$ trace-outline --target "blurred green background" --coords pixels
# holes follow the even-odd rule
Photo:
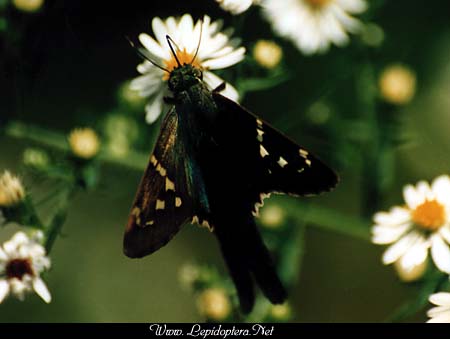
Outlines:
[[[77,194],[70,208],[68,220],[52,252],[52,271],[45,276],[54,299],[49,306],[32,294],[22,303],[11,297],[0,306],[0,322],[179,322],[202,321],[195,307],[195,297],[181,288],[178,278],[178,270],[186,261],[207,262],[225,270],[217,244],[213,236],[203,229],[187,226],[163,249],[141,260],[130,260],[122,254],[122,238],[129,211],[142,171],[108,163],[102,165],[100,184],[93,192]],[[118,108],[117,91],[123,82],[137,76],[135,69],[139,59],[124,37],[150,31],[150,19],[155,16],[179,15],[188,12],[198,18],[206,13],[215,18],[223,18],[231,26],[235,19],[219,9],[213,0],[179,1],[129,1],[122,3],[81,1],[47,1],[42,11],[29,15],[17,12],[10,14],[15,26],[25,32],[13,57],[6,52],[7,44],[1,52],[0,113],[2,119],[13,119],[66,133],[76,126],[100,126],[101,119]],[[406,143],[394,151],[395,165],[392,185],[384,194],[379,207],[386,209],[402,201],[401,192],[403,185],[447,173],[450,166],[450,140],[448,131],[450,126],[450,4],[446,1],[384,1],[371,20],[384,29],[385,43],[370,56],[377,73],[390,63],[404,63],[416,72],[418,81],[417,94],[409,106],[386,113],[398,115],[409,138]],[[249,44],[260,38],[276,39],[283,47],[286,63],[293,77],[279,87],[267,91],[248,93],[243,103],[338,169],[342,181],[334,192],[311,200],[350,215],[359,215],[365,204],[364,184],[367,180],[360,160],[338,142],[348,132],[333,125],[335,115],[357,120],[360,111],[355,101],[357,91],[351,78],[360,57],[357,47],[335,48],[323,56],[303,57],[289,42],[276,38],[256,9],[246,14],[242,35],[244,43]],[[305,253],[298,283],[291,292],[290,299],[295,315],[293,320],[303,322],[376,322],[385,320],[394,310],[417,291],[417,285],[400,283],[392,268],[381,265],[382,246],[308,226]],[[22,173],[22,153],[25,148],[39,145],[0,134],[0,168]],[[325,104],[331,115],[323,127],[312,120],[308,113],[317,101]],[[24,181],[38,197],[46,186],[25,176]],[[157,127],[145,125],[143,112],[140,129],[149,135],[154,134]],[[0,241],[6,240],[14,231],[13,226],[1,230]],[[149,153],[152,145],[143,143],[139,148]],[[424,321],[423,312],[408,321]]]

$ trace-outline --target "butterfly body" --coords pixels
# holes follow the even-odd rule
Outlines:
[[[273,303],[282,303],[286,298],[286,293],[278,277],[270,255],[256,227],[254,218],[264,197],[274,192],[298,195],[314,194],[331,189],[338,182],[335,173],[307,151],[242,107],[215,91],[209,90],[202,80],[201,71],[190,64],[185,64],[173,70],[170,75],[168,85],[173,94],[174,107],[166,116],[162,124],[160,133],[148,166],[138,190],[124,237],[124,253],[131,257],[142,257],[155,251],[167,243],[185,222],[191,222],[206,226],[216,235],[231,276],[236,286],[242,310],[248,313],[252,308],[255,296],[253,280],[259,286],[266,297]]]

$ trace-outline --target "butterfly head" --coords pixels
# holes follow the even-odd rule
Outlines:
[[[170,91],[178,93],[187,90],[191,87],[202,82],[203,75],[201,70],[191,64],[185,64],[172,70],[169,77],[168,84]]]

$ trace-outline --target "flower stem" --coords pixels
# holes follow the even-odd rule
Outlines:
[[[69,148],[66,136],[62,134],[55,132],[36,126],[28,125],[18,121],[12,121],[5,127],[5,134],[9,136],[33,142],[65,152],[69,152]],[[99,159],[108,163],[112,163],[128,167],[136,170],[140,170],[144,168],[148,162],[148,156],[141,153],[130,150],[126,157],[118,157],[106,152],[99,154]]]
[[[370,241],[369,227],[370,221],[358,217],[345,215],[335,210],[328,208],[312,204],[306,204],[298,201],[298,200],[287,197],[276,197],[280,200],[280,205],[284,206],[289,213],[290,217],[296,220],[300,223],[305,223],[311,226],[314,226],[327,231],[330,231],[362,240]]]
[[[364,217],[371,216],[374,212],[378,210],[380,205],[382,196],[380,190],[381,174],[382,172],[380,160],[380,147],[381,129],[376,108],[376,102],[377,92],[375,72],[373,65],[369,60],[369,56],[366,56],[366,61],[361,65],[356,81],[358,95],[360,102],[361,111],[368,126],[370,126],[369,133],[362,148],[363,163],[362,174],[363,181],[362,185],[365,197],[362,208]]]

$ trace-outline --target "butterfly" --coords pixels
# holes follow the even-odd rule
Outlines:
[[[180,63],[169,36],[167,41],[172,53],[178,64],[169,74],[168,85],[173,97],[168,100],[174,105],[163,119],[158,137],[147,167],[139,185],[124,235],[124,253],[131,258],[144,257],[156,251],[168,243],[185,223],[194,223],[206,227],[216,236],[230,275],[236,288],[242,312],[249,313],[255,302],[255,282],[270,301],[275,304],[283,303],[288,296],[277,274],[275,265],[255,223],[255,218],[264,198],[273,193],[280,193],[301,196],[316,194],[330,190],[339,182],[336,173],[307,150],[285,136],[269,124],[243,107],[220,94],[224,88],[224,84],[211,91],[202,80],[202,70],[191,63]]]

